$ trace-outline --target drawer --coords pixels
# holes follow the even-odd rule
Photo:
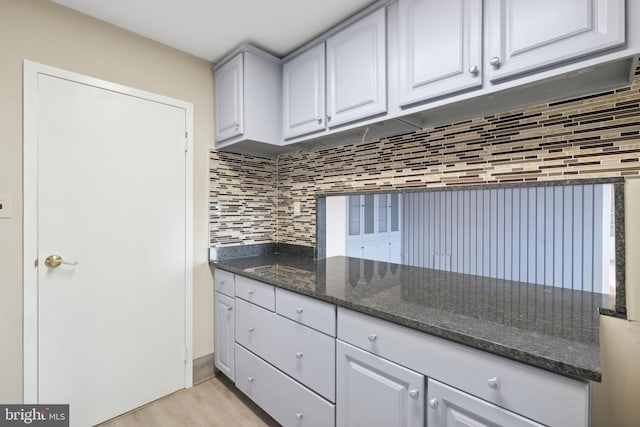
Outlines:
[[[235,288],[235,295],[248,301],[272,311],[275,311],[275,291],[274,286],[238,275],[236,275]]]
[[[283,289],[277,287],[276,292],[276,312],[281,315],[299,323],[310,327],[333,337],[336,337],[336,309],[335,305]]]
[[[281,332],[277,330],[277,326],[276,322],[277,318],[276,314],[260,307],[249,303],[236,297],[235,304],[236,315],[235,320],[235,341],[247,348],[261,357],[271,362],[276,351],[278,336]]]
[[[220,269],[215,269],[214,278],[214,289],[219,292],[228,296],[234,297],[235,293],[235,289],[234,274]]]
[[[287,374],[332,402],[335,402],[335,339],[305,326],[241,300],[236,299],[236,341]]]
[[[290,378],[242,347],[236,343],[235,355],[236,359],[236,387],[262,408],[279,423],[286,427],[292,426],[299,427],[335,427],[335,406],[305,387]]]
[[[463,345],[459,344],[340,307],[338,311],[338,338],[344,341],[471,394],[541,423],[554,426],[585,426],[589,424],[589,383],[568,378]]]
[[[427,426],[461,425],[472,425],[483,426],[488,425],[518,427],[543,427],[542,425],[492,404],[484,401],[434,380],[429,379],[427,388],[428,392],[427,399]]]
[[[335,402],[335,339],[305,326],[275,314],[277,319],[275,332],[277,336],[277,346],[271,360],[275,366],[332,402]]]

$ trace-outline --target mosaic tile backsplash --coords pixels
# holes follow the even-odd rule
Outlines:
[[[375,141],[348,145],[317,152],[295,152],[283,154],[276,160],[212,151],[211,155],[210,240],[213,247],[270,242],[315,246],[315,198],[317,194],[414,189],[463,185],[527,182],[590,178],[638,176],[640,171],[640,65],[632,85],[616,90],[428,128]],[[294,216],[294,202],[300,203],[300,214]]]

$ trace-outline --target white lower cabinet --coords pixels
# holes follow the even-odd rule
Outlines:
[[[239,389],[277,421],[285,427],[291,426],[302,427],[331,427],[335,425],[335,406],[242,347],[236,343],[236,360],[237,366],[236,385]]]
[[[424,376],[401,366],[342,342],[337,341],[337,417],[336,426],[341,427],[368,426],[366,427],[424,427]]]
[[[345,308],[334,305],[238,276],[224,277],[226,284],[235,284],[235,298],[222,294],[220,288],[231,294],[232,286],[222,286],[223,275],[219,275],[215,295],[215,366],[234,381],[237,387],[284,426],[360,427],[433,427],[532,426],[589,427],[590,383],[565,377]]]
[[[234,307],[235,303],[234,299],[221,293],[216,291],[214,295],[214,345],[215,349],[214,356],[214,364],[222,373],[232,380],[234,380],[234,352],[235,330],[235,318]]]
[[[522,427],[531,427],[535,426],[542,427],[542,425],[456,389],[429,378],[427,389],[428,393],[427,398],[427,426],[432,427],[490,427],[499,426]]]
[[[236,299],[237,316],[236,321],[236,341],[240,344],[267,361],[288,375],[304,384],[331,401],[335,401],[335,339],[291,320],[240,299]]]

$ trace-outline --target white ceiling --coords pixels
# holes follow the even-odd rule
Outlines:
[[[243,42],[248,41],[278,56],[284,56],[367,6],[376,0],[52,0],[58,3],[143,36],[213,62],[219,59]]]

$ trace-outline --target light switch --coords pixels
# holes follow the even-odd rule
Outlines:
[[[9,196],[0,196],[0,218],[11,218],[11,201]]]

